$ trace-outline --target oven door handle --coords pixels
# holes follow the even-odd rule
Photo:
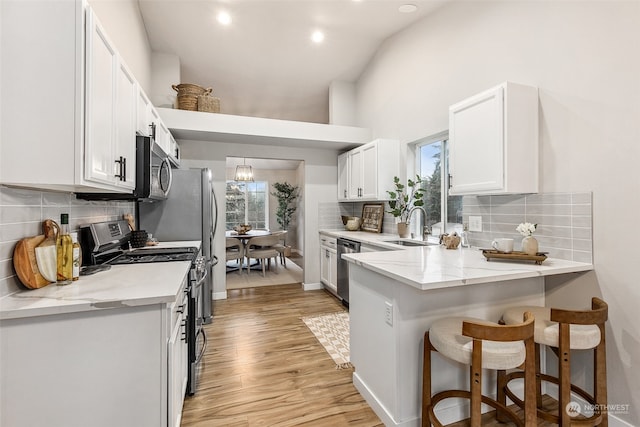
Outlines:
[[[198,364],[202,358],[205,352],[207,345],[207,338],[204,328],[201,328],[199,332],[197,333],[202,335],[203,343],[201,350],[196,359],[195,364]]]
[[[207,278],[208,274],[207,270],[205,270],[203,276],[199,279],[197,280],[193,286],[195,288],[199,287],[204,281]]]

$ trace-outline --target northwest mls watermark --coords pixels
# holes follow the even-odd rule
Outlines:
[[[599,411],[601,413],[607,413],[615,415],[629,414],[630,404],[600,404],[580,403],[575,401],[571,401],[566,405],[565,410],[568,415],[575,418],[577,415],[590,416]]]

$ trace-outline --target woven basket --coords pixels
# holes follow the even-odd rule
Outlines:
[[[172,85],[172,88],[176,91],[178,96],[197,96],[206,94],[210,94],[212,92],[212,88],[204,88],[200,86],[195,84],[182,83],[177,85]]]
[[[220,98],[216,97],[213,97],[208,94],[204,94],[197,97],[197,110],[201,112],[205,112],[218,113],[220,112]]]
[[[196,111],[198,110],[197,106],[198,98],[197,96],[181,95],[183,96],[177,96],[177,108],[183,110]]]

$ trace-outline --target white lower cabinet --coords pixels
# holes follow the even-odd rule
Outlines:
[[[336,238],[321,235],[320,238],[321,243],[320,250],[321,248],[320,261],[321,281],[332,293],[337,293],[337,255]]]
[[[175,304],[167,304],[97,309],[81,312],[3,320],[0,326],[0,377],[0,425],[16,427],[40,426],[93,427],[131,426],[142,427],[179,427],[187,377],[187,347],[183,338],[186,303],[183,299],[184,293],[181,289]]]
[[[170,309],[172,314],[171,319],[170,336],[167,347],[168,361],[168,371],[167,375],[168,381],[168,427],[179,427],[181,422],[182,408],[187,386],[188,372],[188,352],[186,339],[187,333],[186,329],[187,313],[187,295],[185,293],[182,301],[178,301]]]

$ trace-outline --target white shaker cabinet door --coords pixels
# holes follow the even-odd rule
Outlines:
[[[103,29],[97,21],[95,14],[89,9],[87,15],[87,47],[86,54],[87,58],[86,71],[86,125],[85,148],[85,179],[109,184],[113,184],[115,180],[115,171],[120,168],[113,155],[113,142],[115,138],[115,111],[114,98],[118,60],[116,50],[109,41]]]
[[[362,182],[363,153],[361,149],[354,149],[349,154],[349,186],[348,195],[349,199],[353,200],[361,198]]]
[[[124,64],[120,62],[117,69],[116,92],[116,126],[114,159],[118,168],[116,171],[117,178],[116,185],[132,190],[135,189],[136,167],[136,101],[138,90],[138,86],[135,79]]]
[[[378,172],[379,168],[378,157],[378,142],[373,142],[362,147],[362,152],[361,156],[362,160],[361,173],[362,178],[361,185],[360,196],[361,198],[373,200],[378,198]]]
[[[450,171],[452,178],[451,194],[465,194],[481,191],[499,190],[503,188],[503,137],[503,87],[498,87],[451,107],[450,112]]]
[[[450,195],[495,194],[513,194],[534,193],[538,192],[538,93],[537,88],[510,82],[506,82],[498,86],[471,97],[450,107],[449,111],[450,137]]]
[[[349,199],[349,153],[344,153],[338,156],[338,201],[344,201]]]

